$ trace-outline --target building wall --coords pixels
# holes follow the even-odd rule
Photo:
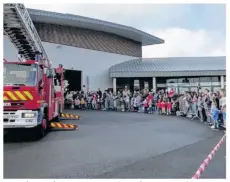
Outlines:
[[[53,67],[56,67],[59,63],[63,64],[64,68],[67,69],[74,67],[75,70],[82,70],[82,81],[83,81],[82,85],[86,85],[86,81],[87,75],[89,78],[89,88],[92,89],[102,88],[100,89],[112,88],[112,78],[109,77],[109,68],[113,65],[132,59],[137,58],[134,57],[110,53],[92,50],[79,48],[51,43],[43,42],[43,45],[52,62]],[[6,36],[4,36],[4,58],[8,60],[17,60],[17,51],[16,49]]]
[[[42,41],[47,42],[54,43],[76,47],[100,51],[125,55],[137,57],[142,57],[142,47],[141,43],[113,34],[104,32],[86,29],[75,27],[60,25],[34,22],[34,24],[40,37]]]

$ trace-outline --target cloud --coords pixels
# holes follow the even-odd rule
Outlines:
[[[225,40],[221,34],[217,32],[213,32],[204,30],[199,30],[195,31],[186,29],[176,28],[166,28],[168,29],[155,30],[151,31],[147,30],[146,31],[156,36],[163,38],[165,41],[165,43],[160,45],[156,45],[143,47],[143,57],[160,57],[195,56],[225,56]]]
[[[135,27],[136,28],[149,28],[153,25],[157,25],[164,24],[182,16],[182,14],[186,13],[187,8],[182,5],[173,5],[151,4],[60,4],[48,4],[44,5],[40,4],[39,5],[31,4],[25,4],[27,8],[31,8],[44,10],[58,12],[62,13],[66,13],[84,16],[103,20]]]

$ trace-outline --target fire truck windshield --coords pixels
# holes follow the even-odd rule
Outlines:
[[[4,85],[7,86],[33,86],[36,84],[37,70],[37,65],[35,64],[4,64]]]

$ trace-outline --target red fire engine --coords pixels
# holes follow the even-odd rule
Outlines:
[[[4,124],[4,129],[8,130],[14,128],[31,128],[36,130],[35,134],[40,137],[44,136],[52,120],[59,117],[62,112],[64,104],[64,82],[63,69],[61,65],[55,69],[51,69],[51,63],[34,26],[28,12],[23,4],[4,4],[4,34],[8,36],[11,41],[15,46],[26,61],[11,62],[4,60],[4,110],[3,114]]]

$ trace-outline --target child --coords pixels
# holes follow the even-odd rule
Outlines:
[[[166,103],[164,99],[161,103],[162,110],[162,114],[166,114]]]
[[[219,110],[218,110],[216,102],[212,102],[212,107],[211,108],[210,115],[214,122],[212,126],[210,127],[213,129],[219,130]]]
[[[152,114],[153,112],[153,101],[150,99],[148,104],[149,108],[148,106],[149,112],[147,113]]]
[[[136,112],[138,112],[138,100],[137,95],[134,99],[134,103],[133,104],[135,113]]]
[[[138,93],[136,94],[138,94],[136,98],[137,106],[138,111],[136,112],[142,112],[142,98],[140,94]]]
[[[80,101],[80,108],[83,110],[85,110],[85,101],[83,97],[82,97]]]
[[[144,112],[147,113],[148,104],[146,98],[143,102]]]
[[[97,95],[97,110],[101,110],[101,100],[99,95]]]
[[[97,102],[97,97],[95,93],[93,95],[92,102],[92,106],[93,110],[94,110],[98,109],[96,108]]]
[[[162,113],[161,100],[162,99],[159,99],[157,105],[158,114],[161,114]]]
[[[128,113],[130,110],[130,98],[128,94],[125,98],[125,109]]]
[[[134,98],[135,100],[134,95],[131,99],[131,106],[130,111],[133,112],[134,112]]]
[[[171,115],[172,103],[172,101],[171,103],[169,99],[168,101],[167,104],[167,115]]]
[[[124,97],[121,97],[120,99],[121,111],[124,112],[125,110],[125,104]]]
[[[75,100],[74,108],[77,109],[79,109],[80,103],[80,101],[78,97],[76,97]]]
[[[89,94],[87,98],[87,108],[89,111],[92,107],[92,96]]]
[[[117,97],[115,93],[113,95],[113,110],[117,111]]]

